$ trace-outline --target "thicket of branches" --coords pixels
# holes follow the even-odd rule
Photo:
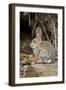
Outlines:
[[[36,36],[35,35],[35,31],[37,27],[40,27],[42,31],[43,35],[42,38],[43,40],[47,40],[51,42],[54,46],[56,49],[58,45],[58,38],[57,40],[58,36],[58,30],[57,32],[58,24],[58,20],[57,22],[58,18],[57,14],[43,13],[28,13],[26,12],[25,14],[25,12],[20,15],[26,20],[28,20],[29,26],[30,28],[31,26],[32,37]]]

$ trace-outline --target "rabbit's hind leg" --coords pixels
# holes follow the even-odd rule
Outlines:
[[[49,59],[48,58],[47,63],[51,63],[52,61],[53,60]]]
[[[41,59],[44,64],[48,64],[52,62],[52,60],[51,59],[47,59],[49,58],[45,56],[46,57],[41,57]]]

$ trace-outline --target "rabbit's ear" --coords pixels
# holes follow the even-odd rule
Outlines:
[[[40,38],[41,40],[42,36],[42,31],[40,27],[37,27],[36,32],[36,37]]]

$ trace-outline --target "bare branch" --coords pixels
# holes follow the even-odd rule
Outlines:
[[[57,47],[56,41],[57,41],[56,37],[57,39],[56,33],[56,29],[54,21],[52,20],[49,14],[48,15],[48,16],[52,23],[54,34],[54,36],[55,40],[54,38],[55,48]]]
[[[35,18],[35,22],[34,26],[32,30],[32,34],[34,35],[35,27],[36,29],[37,19],[37,14],[36,12]]]
[[[43,24],[42,20],[41,20],[38,18],[37,20],[40,22],[43,28],[43,30],[45,33],[48,41],[50,41],[49,37],[47,33]]]
[[[30,18],[30,13],[28,14],[29,16],[28,15],[29,19],[29,28],[30,26],[30,21],[31,23]]]

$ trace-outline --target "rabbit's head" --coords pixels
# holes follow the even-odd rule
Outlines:
[[[42,31],[40,27],[37,27],[36,30],[36,38],[37,36],[40,40],[42,37]]]
[[[38,47],[38,46],[42,40],[41,39],[42,35],[42,31],[40,27],[37,27],[36,30],[36,36],[32,41],[30,44],[31,49],[32,48],[34,48]]]
[[[41,41],[41,39],[40,39],[36,37],[37,38],[34,38],[30,44],[30,47],[33,48],[37,48]]]

